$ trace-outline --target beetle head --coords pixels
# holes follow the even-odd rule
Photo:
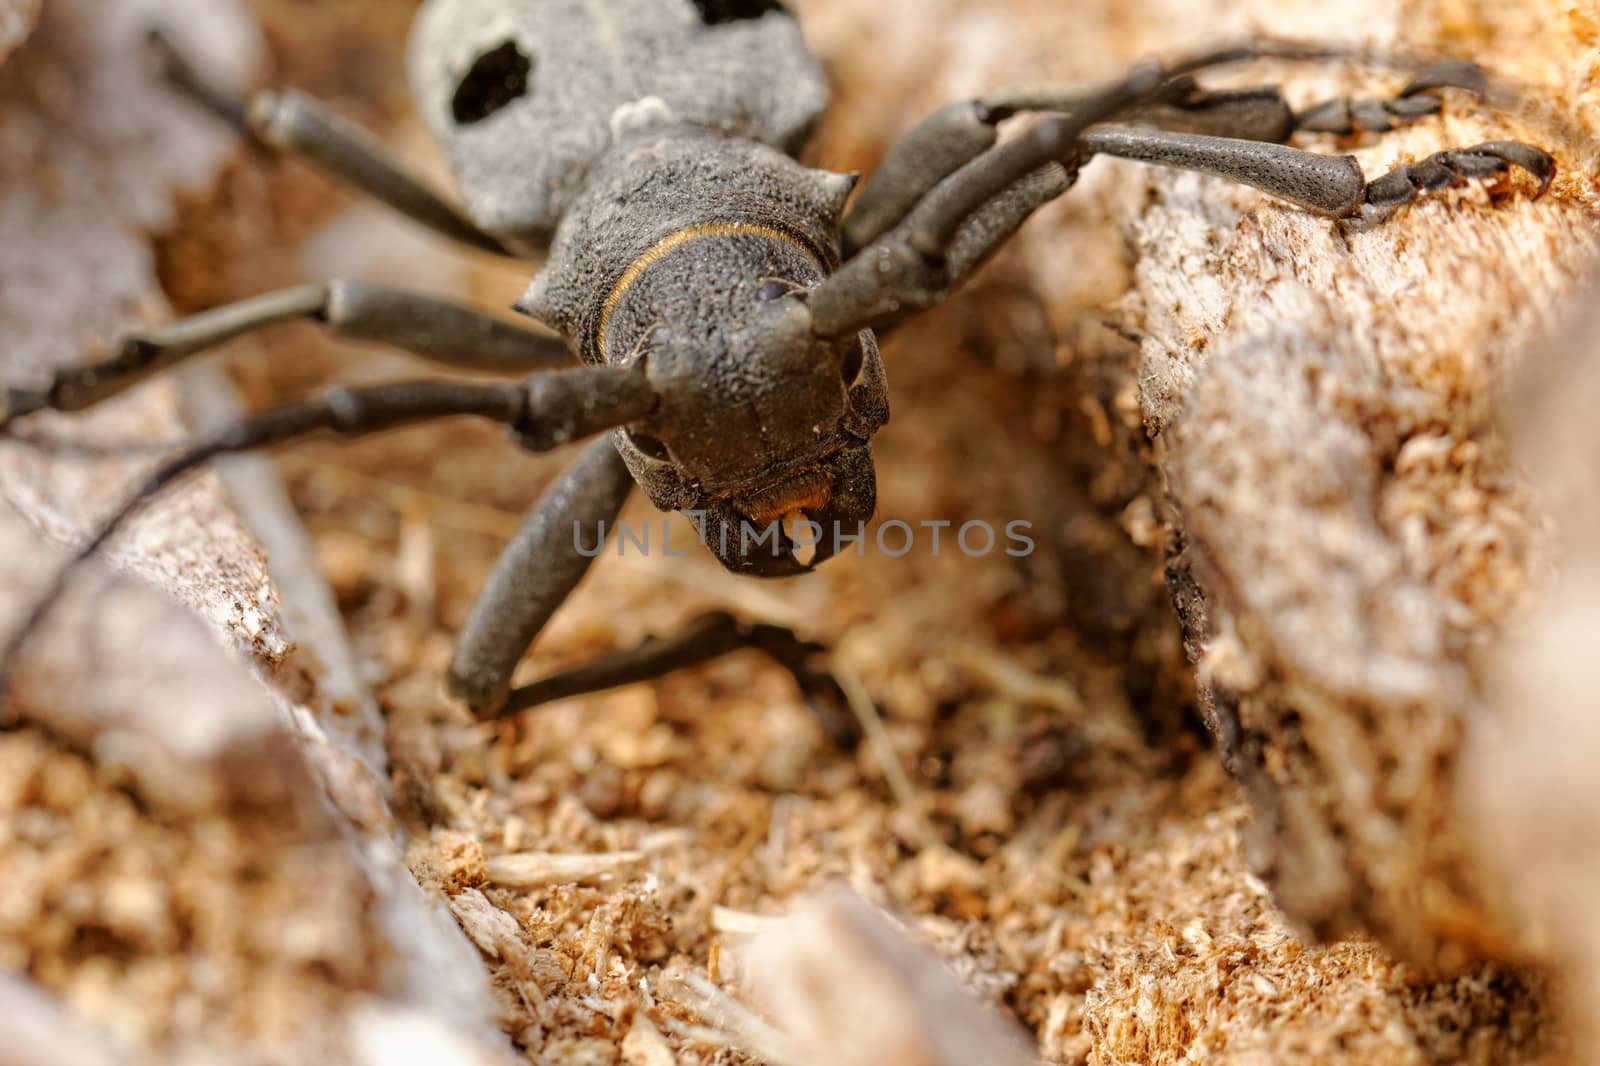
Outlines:
[[[704,542],[728,569],[757,576],[785,576],[802,572],[836,552],[840,535],[855,536],[874,511],[876,495],[869,440],[889,416],[883,366],[874,336],[866,331],[842,341],[814,336],[803,295],[822,272],[800,248],[757,235],[741,234],[687,245],[630,289],[627,316],[640,323],[621,364],[642,364],[660,399],[652,416],[616,432],[617,447],[639,484],[657,507],[687,512],[698,521]],[[816,546],[808,564],[796,559],[796,540]],[[802,519],[814,524],[795,538],[784,528]]]

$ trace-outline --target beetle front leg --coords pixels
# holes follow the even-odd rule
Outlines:
[[[142,508],[171,485],[220,456],[265,448],[324,432],[354,437],[445,417],[472,416],[506,425],[525,448],[543,452],[650,415],[659,399],[641,368],[584,367],[532,375],[522,383],[499,382],[488,384],[448,381],[417,381],[358,387],[335,387],[314,398],[253,414],[213,431],[161,464],[93,533],[58,572],[0,652],[0,692],[15,657],[62,594],[76,568],[96,552]]]
[[[1516,165],[1535,175],[1541,195],[1555,173],[1554,159],[1542,150],[1519,142],[1495,142],[1440,153],[1367,184],[1353,157],[1327,157],[1280,144],[1108,123],[1142,109],[1170,104],[1172,88],[1194,71],[1259,53],[1249,49],[1212,52],[1167,69],[1144,64],[1124,79],[1079,100],[1070,113],[1046,118],[1015,140],[990,148],[932,187],[903,220],[806,294],[815,335],[842,338],[862,329],[884,329],[942,301],[973,266],[1011,234],[1022,219],[1012,219],[1009,228],[985,226],[984,215],[1058,163],[1070,177],[1096,153],[1209,172],[1251,185],[1322,214],[1376,223],[1426,190],[1501,173]],[[1426,73],[1405,90],[1414,95],[1464,77],[1453,64]]]
[[[608,437],[593,441],[544,493],[498,559],[471,610],[456,646],[446,678],[450,692],[478,716],[502,712],[516,665],[552,615],[586,573],[594,557],[581,550],[579,537],[594,536],[614,521],[634,482]]]
[[[1484,96],[1488,86],[1482,70],[1470,62],[1449,59],[1426,67],[1392,98],[1334,98],[1295,112],[1277,87],[1268,86],[1207,92],[1188,76],[1170,79],[1154,97],[1131,106],[1116,117],[1121,121],[1181,132],[1282,143],[1298,132],[1328,132],[1347,135],[1361,131],[1385,132],[1440,112],[1439,92],[1449,88]],[[1046,83],[1008,87],[938,109],[893,145],[878,167],[863,183],[841,226],[844,254],[849,258],[902,221],[935,186],[996,145],[998,123],[1028,112],[1068,114],[1107,89],[1105,85]]]
[[[505,716],[549,702],[656,678],[742,650],[759,650],[788,671],[828,739],[843,750],[851,750],[861,739],[860,725],[848,707],[848,698],[838,680],[815,661],[828,652],[825,645],[802,639],[789,628],[769,623],[748,623],[725,611],[711,611],[692,618],[671,636],[649,639],[637,647],[599,657],[576,667],[512,690],[497,715]]]
[[[1334,218],[1360,217],[1367,224],[1380,221],[1425,192],[1505,173],[1514,165],[1529,172],[1539,183],[1534,198],[1544,194],[1555,174],[1555,162],[1547,152],[1520,142],[1499,141],[1439,152],[1419,162],[1404,164],[1369,184],[1354,156],[1325,156],[1289,146],[1126,126],[1104,126],[1085,132],[1083,145],[1094,152],[1142,162],[1209,173],[1252,186],[1314,212]]]
[[[814,661],[827,652],[823,645],[803,640],[786,627],[765,623],[746,623],[721,610],[698,616],[669,637],[652,639],[636,648],[601,656],[579,666],[514,689],[509,686],[518,663],[554,613],[583,578],[634,483],[610,439],[595,440],[543,494],[494,565],[458,639],[447,676],[448,689],[478,717],[503,717],[552,701],[653,679],[745,648],[761,651],[788,671],[829,739],[846,750],[859,741],[859,729],[838,681]]]
[[[1016,140],[991,148],[934,186],[903,222],[843,264],[840,269],[805,294],[813,334],[828,338],[847,337],[863,329],[882,329],[940,302],[955,282],[950,266],[950,255],[972,222],[980,222],[985,210],[1025,180],[1048,180],[1053,168],[1064,168],[1064,177],[1075,172],[1082,153],[1077,142],[1087,128],[1157,96],[1174,75],[1153,64],[1144,64],[1120,81],[1085,98],[1071,114],[1047,117]],[[1014,226],[997,228],[996,244],[1009,235]],[[1206,56],[1200,62],[1221,60]]]
[[[459,305],[405,290],[342,281],[297,286],[219,307],[124,337],[111,360],[61,369],[43,389],[9,387],[0,392],[0,431],[13,419],[41,410],[78,411],[104,401],[162,370],[244,334],[295,318],[320,322],[333,334],[347,339],[385,343],[442,364],[504,374],[573,366],[574,358],[562,340]]]
[[[864,327],[882,331],[942,301],[1042,203],[1054,195],[1049,167],[1023,177],[962,218],[965,202],[1016,169],[1016,161],[1003,158],[1010,145],[1001,145],[958,171],[904,222],[807,294],[814,332],[823,337],[847,336]],[[1528,171],[1538,183],[1535,198],[1547,189],[1555,174],[1555,160],[1541,149],[1519,142],[1502,141],[1440,152],[1368,182],[1353,156],[1326,156],[1281,144],[1171,132],[1152,128],[1107,125],[1078,133],[1078,151],[1209,173],[1252,186],[1321,215],[1373,226],[1426,192],[1508,172],[1513,166]],[[1068,184],[1077,167],[1069,164]]]
[[[1439,112],[1442,106],[1437,93],[1444,89],[1459,89],[1480,97],[1488,94],[1488,83],[1483,71],[1476,64],[1462,60],[1444,60],[1426,67],[1394,97],[1386,99],[1334,98],[1311,106],[1294,114],[1294,126],[1297,131],[1320,132],[1349,135],[1361,132],[1386,132]],[[1194,131],[1219,133],[1226,136],[1239,136],[1225,131]]]
[[[1069,114],[1108,89],[1106,85],[1043,84],[1003,88],[977,99],[953,103],[934,112],[893,145],[877,167],[861,185],[841,225],[843,252],[847,260],[898,224],[940,184],[996,145],[999,123],[1025,112],[1057,112]],[[1134,109],[1142,119],[1148,114],[1183,123],[1225,121],[1232,130],[1251,129],[1272,137],[1289,128],[1291,117],[1287,106],[1274,92],[1263,108],[1258,93],[1202,94],[1188,77],[1175,79],[1163,87],[1156,101]],[[1214,107],[1221,96],[1229,97],[1226,108]]]
[[[479,717],[504,717],[549,702],[653,679],[747,648],[761,651],[788,670],[830,740],[845,749],[859,741],[859,731],[838,681],[813,661],[827,650],[776,624],[746,623],[721,610],[698,616],[668,638],[653,638],[637,648],[600,656],[577,667],[514,689],[509,686],[517,665],[552,616],[584,576],[634,483],[610,439],[593,441],[545,492],[496,562],[459,636],[447,676],[449,691]],[[582,540],[593,537],[593,550]]]

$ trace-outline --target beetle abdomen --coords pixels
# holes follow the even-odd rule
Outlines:
[[[640,124],[675,123],[704,127],[792,151],[798,147],[825,104],[825,83],[795,20],[776,0],[426,0],[412,29],[409,65],[413,91],[425,120],[450,159],[469,213],[479,226],[501,237],[535,243],[547,240],[593,166],[619,135]]]

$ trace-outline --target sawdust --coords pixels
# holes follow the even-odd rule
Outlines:
[[[28,973],[38,984],[56,991],[67,1008],[103,1027],[129,1047],[182,1045],[203,1033],[227,1033],[231,1042],[282,1045],[305,1030],[307,1017],[338,1012],[342,998],[371,988],[381,941],[369,935],[372,899],[332,822],[310,827],[285,818],[283,808],[231,809],[192,818],[144,811],[126,791],[105,788],[104,773],[82,755],[56,749],[37,733],[21,732],[0,737],[0,779],[6,783],[0,813],[9,828],[0,857],[7,874],[0,904],[0,968]]]

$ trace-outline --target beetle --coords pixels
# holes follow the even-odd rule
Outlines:
[[[533,452],[594,437],[527,514],[470,613],[448,672],[450,692],[482,717],[651,677],[743,647],[760,648],[789,670],[836,740],[850,739],[839,684],[817,662],[824,649],[786,629],[713,611],[678,633],[515,689],[513,669],[591,562],[579,532],[613,522],[634,484],[660,509],[695,515],[705,544],[728,569],[758,577],[792,576],[819,565],[872,516],[877,491],[869,444],[890,413],[877,335],[947,297],[1038,208],[1066,192],[1097,154],[1220,174],[1327,217],[1374,225],[1424,192],[1521,168],[1547,189],[1555,163],[1541,148],[1505,140],[1439,153],[1368,182],[1353,157],[1316,154],[1287,144],[1297,132],[1382,132],[1439,112],[1442,90],[1485,91],[1482,72],[1466,61],[1434,63],[1391,99],[1333,99],[1296,112],[1275,87],[1207,91],[1194,75],[1242,59],[1348,59],[1350,50],[1267,43],[1217,49],[1169,64],[1145,63],[1104,84],[1027,86],[940,108],[894,145],[867,181],[802,165],[795,157],[826,103],[826,83],[792,13],[776,0],[425,0],[412,27],[408,66],[415,103],[450,161],[464,209],[409,175],[371,135],[293,89],[238,99],[212,86],[158,33],[151,39],[173,84],[261,146],[304,157],[425,226],[481,250],[544,261],[516,308],[546,328],[528,328],[420,294],[344,281],[294,286],[126,337],[110,361],[62,370],[43,387],[8,386],[0,400],[0,429],[38,410],[79,411],[224,340],[292,318],[316,320],[338,336],[384,342],[438,363],[525,377],[516,382],[417,381],[329,390],[313,399],[245,417],[167,459],[78,552],[87,558],[151,495],[213,457],[326,431],[358,435],[424,419],[468,414],[504,423]],[[11,639],[7,664],[68,580],[69,564]],[[1041,117],[1018,137],[1000,141],[998,126],[1023,113]],[[791,530],[801,520],[820,533],[805,561]]]

